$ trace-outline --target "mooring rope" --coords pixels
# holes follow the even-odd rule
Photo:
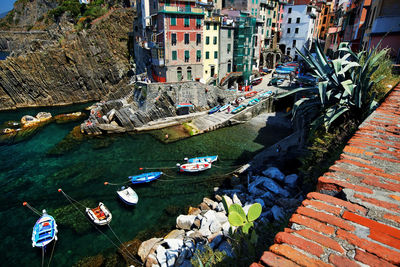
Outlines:
[[[54,241],[54,242],[53,246],[49,260],[48,267],[49,267],[52,259],[54,250],[57,240],[56,238]]]
[[[28,202],[23,202],[23,206],[25,206],[35,213],[36,214],[40,216],[42,216],[42,213],[41,213],[37,210],[31,206],[30,206]]]
[[[106,237],[107,240],[117,248],[117,250],[120,250],[122,254],[124,254],[129,258],[140,265],[143,266],[143,263],[142,263],[135,258],[128,250],[126,255],[122,249],[119,248],[117,244],[113,241],[103,232],[95,225],[93,221],[88,218],[73,202],[73,201],[85,208],[87,208],[86,207],[68,195],[61,189],[58,189],[58,192],[61,192],[76,210],[79,212],[89,221],[91,225],[93,225],[96,230]],[[122,243],[121,244],[124,246]]]
[[[42,247],[42,261],[41,266],[43,267],[44,265],[44,247]]]

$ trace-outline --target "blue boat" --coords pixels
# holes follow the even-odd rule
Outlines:
[[[43,214],[37,221],[34,227],[33,226],[32,239],[32,246],[35,247],[45,248],[51,241],[56,240],[57,240],[57,225],[54,218],[51,216],[47,214],[46,210],[43,210]]]
[[[269,91],[265,92],[259,95],[259,99],[260,97],[261,99],[269,97],[273,95],[273,92],[272,91]]]
[[[192,107],[193,107],[193,104],[189,103],[180,103],[176,105],[177,108]]]
[[[226,104],[219,109],[219,112],[221,112],[225,110],[230,106],[232,105],[229,103],[227,104]]]
[[[149,173],[145,173],[138,175],[134,176],[130,176],[128,177],[131,181],[134,185],[135,184],[147,183],[157,179],[164,173],[160,172],[151,172]]]
[[[209,110],[208,114],[212,114],[218,111],[221,107],[220,105],[219,105],[215,107],[210,110]]]
[[[248,103],[248,106],[251,106],[256,104],[260,102],[261,101],[257,98],[256,98],[252,100]]]
[[[231,113],[234,114],[238,113],[246,108],[246,105],[241,105],[239,106],[233,110],[232,111]]]
[[[218,157],[218,155],[214,156],[210,156],[198,157],[187,159],[186,157],[185,160],[187,160],[188,163],[196,163],[209,162],[211,163],[217,161]]]

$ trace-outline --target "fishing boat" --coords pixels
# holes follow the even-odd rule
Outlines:
[[[252,91],[250,92],[246,94],[245,93],[245,98],[250,98],[254,96],[259,92],[256,91]]]
[[[43,210],[43,215],[38,219],[33,228],[32,237],[32,246],[34,247],[38,247],[43,248],[52,241],[57,239],[57,232],[58,234],[57,225],[55,219],[51,216],[47,214],[46,210]]]
[[[124,186],[120,188],[122,189],[120,190],[118,190],[117,193],[119,197],[125,204],[129,205],[133,205],[137,204],[138,200],[138,196],[136,192],[130,187],[125,188]]]
[[[177,164],[180,169],[181,172],[197,172],[204,171],[211,168],[211,163],[207,162],[200,162],[196,163],[188,163],[180,165],[181,164]]]
[[[273,92],[272,91],[268,91],[266,92],[265,92],[260,95],[259,94],[259,98],[263,99],[273,95]]]
[[[246,105],[241,105],[237,107],[238,108],[233,109],[231,113],[234,114],[238,113],[246,108]]]
[[[248,106],[251,106],[256,104],[260,102],[260,100],[258,98],[254,98],[256,99],[251,99],[253,100],[249,101]]]
[[[189,103],[180,103],[175,106],[178,108],[189,107],[193,107],[193,104]]]
[[[92,209],[88,208],[86,208],[86,212],[89,217],[93,222],[94,223],[98,225],[104,225],[109,224],[112,218],[112,214],[102,202],[99,202],[99,203],[98,207]]]
[[[217,161],[218,157],[218,155],[215,156],[206,156],[202,157],[188,158],[190,159],[186,158],[184,159],[187,160],[188,163],[194,163],[203,162],[207,162],[211,163]]]
[[[219,109],[219,112],[221,112],[225,110],[232,105],[229,103],[223,106]]]
[[[152,172],[148,173],[144,173],[139,175],[134,176],[130,176],[128,177],[131,181],[134,184],[147,183],[157,179],[164,173],[161,172]]]
[[[219,105],[217,106],[216,106],[210,110],[209,110],[208,114],[212,114],[218,111],[219,109],[220,111],[221,106]]]

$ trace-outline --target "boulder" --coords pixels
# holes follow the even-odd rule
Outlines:
[[[201,224],[201,219],[197,218],[196,218],[193,223],[193,226],[198,229],[200,228]]]
[[[262,174],[270,178],[272,178],[278,181],[283,182],[285,177],[285,176],[278,168],[274,167],[271,167],[266,170],[262,172]]]
[[[42,121],[43,120],[47,120],[51,118],[52,118],[52,117],[51,113],[45,112],[39,112],[36,116],[36,118]]]
[[[254,187],[250,187],[249,189],[249,193],[252,195],[256,196],[260,196],[264,194],[265,192],[266,191],[255,186]]]
[[[222,200],[222,197],[220,195],[216,194],[215,197],[215,199],[219,202],[223,201]]]
[[[218,212],[225,212],[225,210],[224,206],[222,202],[219,202],[215,210]]]
[[[210,230],[207,228],[200,228],[199,232],[203,237],[207,237],[211,235],[212,234]]]
[[[211,209],[210,208],[206,203],[202,202],[199,206],[199,207],[202,211],[206,211]]]
[[[201,213],[201,210],[198,208],[193,207],[189,207],[188,215],[197,215]]]
[[[242,204],[239,198],[236,193],[232,195],[234,196],[233,197],[232,200],[234,204],[238,204],[238,205],[242,206]]]
[[[280,220],[284,219],[284,215],[285,216],[284,212],[282,208],[276,205],[274,205],[271,209],[272,214],[274,219],[277,221],[282,221]]]
[[[177,259],[178,259],[179,253],[177,250],[170,250],[168,249],[165,254],[167,262],[166,261],[166,266],[174,266]]]
[[[166,249],[161,245],[159,245],[156,250],[156,257],[159,264],[159,265],[164,266],[166,266],[167,262]]]
[[[217,220],[221,225],[228,221],[228,217],[227,217],[225,212],[217,212],[215,215],[216,220]]]
[[[214,201],[210,199],[205,197],[204,199],[203,197],[203,203],[207,204],[211,209],[215,209],[217,205],[218,204]]]
[[[164,237],[164,239],[178,239],[183,240],[183,239],[185,235],[185,231],[183,230],[182,230],[177,229],[173,230]]]
[[[145,264],[146,267],[149,267],[158,266],[158,262],[156,256],[153,254],[149,254],[147,257]]]
[[[211,222],[209,228],[212,234],[213,233],[220,232],[222,228],[221,224],[216,220],[215,220]]]
[[[269,201],[274,201],[275,199],[274,195],[270,192],[268,191],[266,191],[262,196],[261,194],[261,198],[271,200]]]
[[[222,236],[221,232],[217,232],[219,233],[215,233],[208,237],[208,241],[210,245],[211,249],[213,249],[217,247],[218,247],[221,242],[223,238],[223,234]]]
[[[138,250],[138,254],[143,262],[146,260],[147,255],[149,255],[151,250],[153,249],[153,247],[155,248],[161,243],[163,239],[161,238],[154,238],[150,239],[141,243]]]
[[[223,233],[226,237],[227,236],[229,235],[229,231],[230,227],[231,227],[229,222],[228,221],[226,222],[223,224],[222,225]]]
[[[216,220],[216,214],[217,212],[213,210],[210,210],[206,212],[203,216],[205,218],[211,223],[211,222]]]
[[[233,203],[232,199],[230,197],[226,195],[223,196],[223,197],[226,203],[228,208],[231,207],[229,206],[233,204]]]
[[[193,225],[194,221],[196,217],[197,216],[191,215],[181,215],[177,217],[176,222],[177,228],[186,229],[186,230],[190,230],[192,225]]]
[[[278,194],[285,197],[287,197],[291,194],[286,190],[285,190],[278,184],[273,180],[269,178],[264,178],[263,184],[264,188],[265,188],[270,191],[276,194]]]
[[[295,188],[297,184],[299,176],[295,174],[290,174],[292,175],[287,175],[284,180],[284,183],[288,186],[292,188]]]

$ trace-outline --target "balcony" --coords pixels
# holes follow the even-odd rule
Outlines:
[[[204,20],[206,22],[220,22],[220,17],[205,17]]]
[[[204,15],[204,12],[202,8],[192,7],[186,7],[168,6],[160,6],[158,12],[161,13],[179,14]]]

